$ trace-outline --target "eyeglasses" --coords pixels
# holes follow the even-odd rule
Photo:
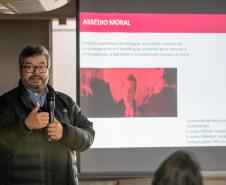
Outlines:
[[[36,70],[34,69],[39,69],[37,70],[41,73],[44,73],[48,71],[46,70],[50,67],[48,65],[42,64],[36,65],[30,64],[27,64],[23,65],[23,67],[27,73],[32,73]]]

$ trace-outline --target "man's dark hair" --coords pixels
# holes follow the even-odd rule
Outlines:
[[[28,45],[30,46],[26,46],[21,52],[19,56],[19,65],[20,71],[21,71],[26,58],[35,56],[44,55],[45,55],[47,60],[47,64],[50,65],[50,56],[48,51],[44,46],[38,45]]]
[[[160,166],[156,172],[155,171],[154,178],[152,184],[153,185],[203,185],[203,180],[201,175],[200,168],[199,164],[196,158],[192,154],[185,151],[177,151],[169,156]]]
[[[127,78],[128,81],[130,81],[134,82],[134,89],[136,92],[136,87],[137,83],[136,85],[136,79],[134,75],[130,74]]]

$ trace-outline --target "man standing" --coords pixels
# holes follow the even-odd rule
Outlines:
[[[42,46],[27,46],[21,52],[19,58],[20,79],[18,87],[6,93],[0,97],[0,167],[1,171],[0,178],[4,176],[4,179],[0,179],[6,184],[15,185],[19,184],[40,185],[78,185],[74,151],[80,152],[89,148],[93,142],[95,133],[93,129],[93,125],[82,113],[80,109],[70,97],[63,93],[55,91],[48,83],[49,78],[50,58],[48,51]],[[47,102],[46,98],[49,91],[55,93],[55,108],[54,112],[55,116],[53,123],[49,123],[49,114],[47,110]]]
[[[116,115],[120,117],[134,117],[139,116],[137,108],[137,106],[135,98],[136,93],[137,83],[136,79],[134,75],[130,74],[131,75],[128,75],[126,79],[123,83],[122,92],[122,99],[117,102],[116,107]]]

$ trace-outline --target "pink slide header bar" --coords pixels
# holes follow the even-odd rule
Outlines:
[[[140,32],[173,33],[226,33],[226,14],[156,14],[122,13],[80,13],[80,32]]]

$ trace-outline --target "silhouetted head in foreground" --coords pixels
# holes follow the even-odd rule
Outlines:
[[[202,174],[201,176],[200,170],[200,166],[197,160],[193,154],[186,151],[177,151],[169,156],[160,166],[155,173],[153,178],[152,185],[203,185]]]

